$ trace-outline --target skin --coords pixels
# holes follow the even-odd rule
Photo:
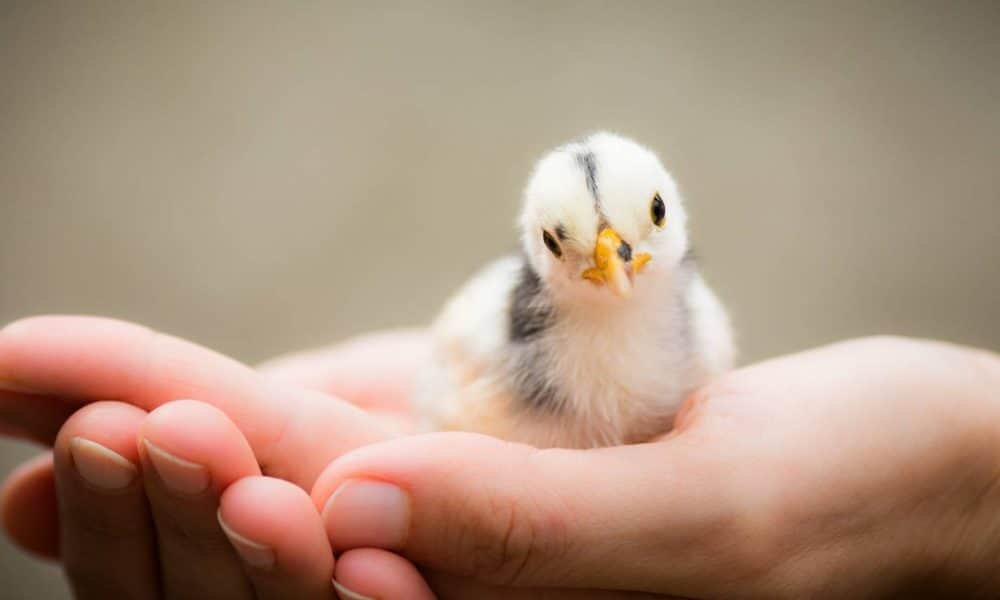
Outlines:
[[[99,319],[53,317],[20,322],[0,332],[0,387],[0,419],[20,435],[53,445],[53,452],[23,466],[8,479],[0,496],[0,515],[13,540],[32,552],[61,559],[76,595],[83,597],[248,598],[331,597],[334,563],[321,521],[305,491],[328,461],[349,449],[392,436],[391,419],[374,416],[380,398],[394,393],[392,386],[375,377],[378,371],[357,362],[365,359],[364,347],[345,348],[330,371],[308,368],[310,375],[336,378],[345,369],[358,376],[340,389],[373,413],[315,391],[285,383],[289,379],[311,380],[299,373],[309,360],[282,361],[268,368],[271,378],[201,347],[130,324]],[[108,490],[89,485],[74,466],[69,444],[80,437],[105,447],[130,463],[137,475],[122,489]],[[146,441],[182,460],[201,467],[210,485],[194,494],[169,490],[149,461]],[[272,550],[273,565],[262,569],[240,560],[218,522],[217,511],[234,533]],[[413,335],[401,334],[376,342],[380,348],[418,360]],[[396,366],[404,377],[405,360]],[[202,402],[174,399],[198,397]]]
[[[901,595],[997,596],[1000,537],[1000,361],[995,354],[936,343],[887,338],[851,341],[736,370],[694,395],[684,407],[676,431],[652,443],[595,450],[539,450],[474,434],[449,433],[402,437],[396,433],[406,417],[399,404],[424,350],[419,336],[385,337],[317,355],[303,355],[272,365],[266,377],[209,351],[129,325],[74,317],[26,321],[0,333],[0,385],[21,390],[0,395],[0,422],[26,436],[55,441],[54,460],[41,457],[10,477],[0,499],[0,510],[12,539],[37,553],[59,554],[80,597],[105,597],[110,590],[136,597],[332,597],[330,576],[356,593],[385,598],[474,597],[600,598],[659,594],[692,597],[869,597]],[[74,437],[86,437],[114,451],[136,467],[136,479],[113,494],[86,486],[66,455]],[[211,484],[193,497],[166,492],[140,440],[147,440],[186,461],[204,466]],[[213,511],[219,507],[230,530],[274,550],[275,564],[265,569],[249,566],[226,543]],[[394,501],[376,505],[352,501],[358,483],[373,482]],[[372,411],[290,384],[294,381],[340,395]]]

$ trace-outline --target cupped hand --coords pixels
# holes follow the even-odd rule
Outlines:
[[[320,516],[302,490],[329,461],[354,447],[393,436],[410,423],[406,396],[426,350],[426,340],[418,331],[373,335],[335,348],[285,357],[264,365],[260,373],[193,344],[125,323],[94,318],[48,317],[19,322],[0,331],[0,419],[7,431],[56,445],[54,453],[27,463],[7,480],[0,498],[0,514],[12,539],[38,554],[61,557],[78,597],[285,598],[327,597],[335,586],[341,598],[358,598],[349,586],[360,586],[368,596],[389,600],[435,597],[415,565],[393,553],[373,548],[342,552],[335,563]],[[605,599],[623,594],[596,590],[508,590],[466,579],[441,582],[444,596],[500,598]],[[349,400],[351,406],[318,390]]]
[[[485,590],[538,590],[597,589],[725,598],[934,596],[998,596],[1000,587],[1000,360],[995,354],[936,343],[880,338],[843,343],[737,370],[700,391],[685,405],[674,432],[652,443],[592,450],[537,449],[473,434],[441,433],[400,439],[363,447],[332,462],[311,492],[335,551],[392,551],[401,558],[382,570],[421,568],[436,591],[450,597],[487,597]],[[339,571],[338,578],[355,590],[373,597],[385,597],[379,582]]]
[[[369,446],[333,462],[312,490],[333,547],[340,552],[334,575],[344,588],[383,599],[430,597],[426,579],[445,597],[615,598],[632,590],[700,596],[742,597],[875,595],[911,585],[970,585],[989,595],[996,552],[995,527],[998,360],[994,355],[934,344],[882,339],[844,344],[740,370],[698,394],[686,406],[675,432],[656,443],[591,451],[537,450],[469,434],[435,434]],[[59,323],[34,322],[78,333],[75,354],[48,337],[45,327],[17,332],[16,343],[0,332],[0,378],[8,377],[6,387],[24,390],[26,381],[61,383],[29,394],[8,392],[0,399],[0,419],[35,438],[51,437],[68,414],[85,402],[111,397],[155,411],[148,417],[115,404],[88,408],[115,409],[137,432],[170,394],[157,387],[107,394],[96,384],[103,377],[128,382],[130,370],[163,356],[136,360],[125,343],[106,355],[106,368],[79,368],[89,342],[109,345],[130,326],[75,319]],[[184,381],[228,415],[182,402],[174,426],[196,419],[216,425],[230,449],[240,449],[239,429],[253,452],[280,447],[260,442],[271,401],[313,417],[309,402],[287,401],[304,393],[284,383],[276,387],[228,360],[169,338],[162,343],[185,348],[186,360],[168,360],[151,369],[166,381]],[[280,575],[286,551],[275,532],[311,518],[295,488],[253,474],[253,469],[223,493],[220,517],[240,537],[278,553],[273,596],[297,589],[333,567],[315,547],[299,556],[315,567]],[[391,391],[406,388],[408,366],[393,370],[394,361],[420,355],[422,342],[412,339],[398,352],[335,351],[272,363],[274,377],[352,396],[361,405],[406,419]],[[21,503],[14,529],[34,532],[36,551],[55,548],[55,534],[42,516],[53,508],[51,464],[43,460],[25,466],[6,489],[5,512]],[[315,454],[290,450],[272,451],[264,465],[306,486],[324,462],[353,447],[328,441]],[[362,418],[341,406],[333,414],[359,417],[313,423],[337,423],[355,441],[362,422],[371,436],[356,446],[388,437],[382,419]],[[142,469],[148,461],[111,437],[96,441]],[[180,459],[198,463],[197,444],[159,441]],[[70,444],[78,416],[87,432],[109,428],[89,426],[84,411],[63,427]],[[266,551],[241,562],[253,586],[253,562],[269,557]],[[118,532],[103,530],[87,543],[95,548]],[[296,535],[315,541],[316,521]],[[280,393],[242,394],[257,385]],[[276,507],[269,517],[255,512],[261,504]],[[148,569],[162,578],[163,563]],[[230,489],[239,501],[229,510]],[[177,523],[198,522],[188,514]],[[365,372],[380,375],[364,383]]]
[[[0,421],[7,432],[54,444],[54,451],[22,466],[9,478],[0,497],[0,514],[12,539],[38,554],[60,557],[78,597],[331,598],[334,560],[318,515],[305,492],[322,466],[348,449],[387,437],[406,423],[398,415],[403,396],[386,385],[386,365],[403,381],[419,360],[420,334],[411,333],[377,336],[322,353],[285,358],[264,369],[264,376],[230,359],[184,341],[125,323],[93,318],[50,317],[25,320],[0,331]],[[366,412],[310,387],[344,395],[373,412]],[[387,355],[397,359],[375,369],[376,360]]]

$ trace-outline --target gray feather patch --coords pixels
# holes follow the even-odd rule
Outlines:
[[[538,335],[547,328],[550,322],[552,311],[551,306],[545,296],[541,280],[528,261],[524,260],[519,281],[513,290],[510,306],[509,334],[511,341],[518,342],[528,341]]]
[[[555,413],[563,405],[548,376],[550,365],[550,359],[543,351],[539,343],[530,343],[521,348],[517,354],[510,371],[513,376],[513,387],[524,408],[546,412]]]
[[[599,193],[597,179],[597,170],[595,154],[590,150],[576,154],[577,161],[584,173],[587,188],[594,200],[595,211],[599,214],[601,214]]]
[[[539,276],[525,258],[520,274],[520,278],[512,293],[510,308],[509,337],[513,346],[510,361],[507,366],[513,390],[525,407],[537,410],[554,410],[559,404],[556,400],[557,393],[552,388],[548,378],[549,364],[538,338],[552,325],[553,309]]]

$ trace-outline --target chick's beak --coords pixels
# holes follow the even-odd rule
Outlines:
[[[609,227],[605,227],[600,232],[594,249],[593,258],[595,266],[586,270],[581,276],[597,284],[606,284],[617,295],[621,297],[629,297],[631,293],[634,274],[640,272],[650,259],[650,254],[640,254],[633,257],[630,246],[624,242],[616,231]]]

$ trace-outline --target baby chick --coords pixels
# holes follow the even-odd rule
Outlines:
[[[688,240],[685,209],[676,185],[655,154],[631,140],[608,133],[599,133],[555,149],[539,161],[526,188],[520,221],[523,253],[498,259],[474,276],[447,304],[433,327],[433,358],[420,383],[415,405],[431,429],[476,431],[541,447],[589,447],[645,441],[668,430],[685,395],[732,366],[734,349],[728,315],[698,273]]]

